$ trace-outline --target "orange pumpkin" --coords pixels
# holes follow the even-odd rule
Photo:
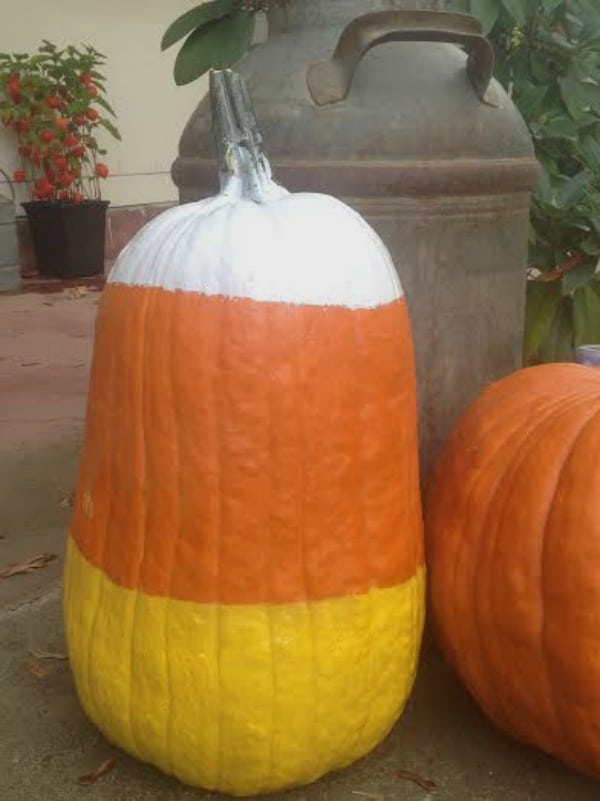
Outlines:
[[[559,757],[584,772],[600,778],[600,371],[574,364],[552,364],[523,369],[494,384],[479,397],[455,427],[436,466],[427,501],[426,522],[431,608],[441,647],[477,701],[496,724],[511,735]]]

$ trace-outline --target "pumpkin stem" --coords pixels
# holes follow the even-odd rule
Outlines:
[[[272,181],[271,169],[262,147],[262,139],[245,81],[239,74],[231,70],[210,70],[210,92],[221,188],[222,193],[242,197],[259,202],[281,196],[288,193]]]

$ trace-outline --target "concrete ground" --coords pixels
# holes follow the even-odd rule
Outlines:
[[[62,558],[83,419],[97,292],[68,290],[58,294],[0,297],[0,570],[44,553],[57,555],[44,569],[0,580],[0,801],[109,801],[207,801],[209,794],[187,788],[114,750],[87,721],[79,708],[66,658],[61,625],[60,604]],[[415,690],[404,716],[388,739],[375,753],[351,768],[308,787],[280,796],[288,801],[376,801],[442,799],[446,801],[590,801],[600,799],[600,785],[577,774],[548,757],[508,740],[488,723],[430,644],[425,647]],[[113,768],[93,785],[85,786],[77,780],[109,759],[115,759]],[[397,773],[410,770],[437,785],[430,793]]]

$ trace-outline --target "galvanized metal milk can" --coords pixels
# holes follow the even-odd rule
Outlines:
[[[11,196],[5,195],[0,188],[0,293],[15,293],[20,291],[21,285],[21,270],[19,260],[14,191],[11,182],[4,171],[0,169],[0,180],[4,177]]]
[[[452,423],[485,384],[521,366],[529,203],[538,168],[525,122],[499,84],[492,79],[493,52],[476,19],[446,12],[401,10],[393,0],[291,0],[286,9],[272,10],[268,43],[253,48],[237,68],[247,79],[276,179],[293,191],[318,191],[336,195],[365,215],[393,254],[411,311],[419,382],[422,462],[425,476]],[[183,203],[204,197],[217,190],[217,175],[208,101],[202,101],[193,114],[180,140],[180,153],[171,170]]]

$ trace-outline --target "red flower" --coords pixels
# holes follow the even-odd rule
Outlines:
[[[92,84],[92,75],[89,73],[83,73],[80,77],[80,83],[88,87]]]
[[[78,203],[80,203],[85,200],[85,198],[82,194],[78,192],[74,192],[72,198],[73,202]]]
[[[86,152],[85,149],[82,145],[78,145],[71,150],[71,155],[77,158],[81,158],[85,157]]]
[[[92,84],[87,85],[88,94],[93,97],[97,96],[98,92],[98,90],[96,86]]]
[[[75,179],[75,176],[72,172],[66,171],[59,174],[57,179],[57,183],[62,186],[67,187],[71,185]]]
[[[28,146],[22,145],[18,147],[18,151],[21,155],[25,157],[29,157],[31,154],[32,149],[31,146]]]
[[[86,116],[89,120],[94,121],[98,120],[99,115],[98,111],[96,109],[90,108],[86,111]]]
[[[72,122],[79,126],[86,124],[86,117],[82,115],[76,115],[72,117]]]
[[[40,137],[44,142],[48,143],[52,142],[55,137],[55,133],[48,129],[46,129],[41,132]]]
[[[26,181],[26,175],[24,171],[20,170],[16,170],[15,172],[14,170],[13,177],[14,181],[18,183],[22,183]]]
[[[72,134],[70,134],[65,137],[64,141],[64,145],[69,148],[77,146],[79,143],[80,139]]]
[[[7,92],[13,103],[18,104],[21,102],[20,82],[20,76],[18,73],[14,73],[9,76],[6,85]]]
[[[43,177],[36,183],[33,194],[37,199],[47,199],[51,197],[54,191],[54,187],[47,177]]]
[[[45,103],[46,101],[46,105],[52,108],[56,109],[61,107],[61,100],[55,96],[51,96],[51,97],[46,98]]]
[[[54,163],[58,170],[63,171],[67,169],[68,165],[67,159],[63,156],[56,156],[54,159]]]
[[[69,200],[70,194],[68,190],[64,189],[58,193],[58,197],[59,199],[64,201]]]
[[[33,162],[35,166],[40,166],[41,162],[41,156],[39,151],[36,147],[32,151],[31,157]]]
[[[69,127],[69,120],[63,117],[58,117],[55,119],[55,123],[56,127],[63,131],[67,131]]]
[[[95,173],[98,177],[107,178],[109,174],[109,170],[108,166],[102,163],[98,163],[96,166]]]
[[[20,134],[23,133],[27,133],[31,130],[31,125],[28,119],[24,118],[20,118],[14,121],[14,128],[16,132]]]

